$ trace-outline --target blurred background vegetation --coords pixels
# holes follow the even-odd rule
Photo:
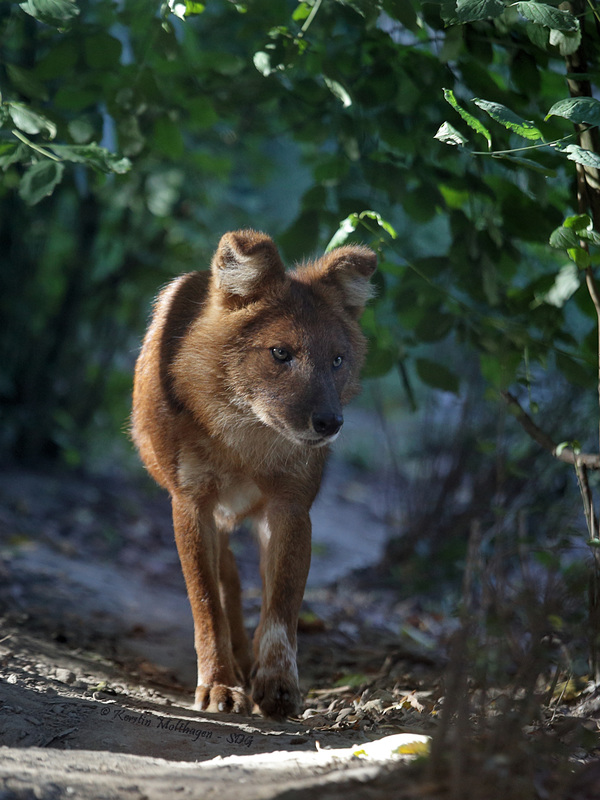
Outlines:
[[[474,519],[490,533],[533,541],[540,561],[548,565],[575,535],[583,545],[587,537],[574,472],[542,451],[517,425],[499,395],[508,387],[554,440],[597,449],[597,316],[584,279],[598,259],[588,248],[549,246],[549,236],[571,215],[588,210],[577,201],[576,176],[573,123],[593,128],[595,107],[581,119],[548,111],[569,95],[569,62],[586,42],[588,63],[576,80],[595,80],[598,36],[593,8],[570,12],[536,2],[381,0],[269,0],[149,3],[145,0],[28,0],[0,5],[0,320],[0,445],[5,463],[51,461],[107,471],[130,463],[127,427],[133,366],[152,298],[160,286],[182,271],[205,268],[222,232],[249,225],[272,234],[288,262],[320,253],[331,241],[362,240],[379,250],[378,295],[362,320],[371,343],[363,405],[379,413],[387,433],[388,465],[408,499],[408,512],[392,532],[385,576],[398,580],[428,564],[461,563]],[[348,455],[358,470],[381,467],[381,455],[366,444]],[[577,592],[584,592],[581,572],[574,568]],[[488,110],[471,102],[474,95],[488,102]]]

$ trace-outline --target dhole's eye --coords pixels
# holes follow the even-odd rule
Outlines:
[[[275,360],[279,362],[287,362],[291,360],[291,355],[288,350],[284,348],[276,347],[271,348],[271,352]]]
[[[343,361],[343,356],[339,355],[333,359],[332,364],[333,368],[336,369],[340,367]]]

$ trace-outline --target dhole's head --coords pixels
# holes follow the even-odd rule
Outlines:
[[[257,418],[295,444],[318,447],[333,441],[343,424],[342,407],[359,390],[359,373],[365,356],[365,341],[358,320],[370,295],[369,279],[376,268],[376,254],[364,246],[344,246],[290,272],[286,272],[274,243],[268,236],[252,231],[239,231],[224,235],[212,262],[210,301],[214,310],[217,306],[220,324],[227,332],[222,363],[229,401],[246,416]]]

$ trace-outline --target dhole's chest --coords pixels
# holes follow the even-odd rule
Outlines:
[[[229,481],[221,485],[217,500],[217,512],[228,517],[239,518],[248,515],[253,508],[258,504],[262,497],[262,493],[259,488],[250,478],[240,475],[230,476]]]
[[[237,519],[245,516],[261,501],[262,493],[256,483],[245,473],[231,469],[224,469],[222,465],[217,469],[215,465],[208,462],[200,455],[192,450],[183,450],[179,457],[178,470],[178,480],[181,487],[192,493],[209,495],[215,504],[215,510],[223,516]]]

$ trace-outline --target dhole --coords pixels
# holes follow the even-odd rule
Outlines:
[[[137,364],[133,397],[133,438],[150,474],[171,493],[175,536],[194,619],[198,672],[195,709],[250,713],[252,706],[245,689],[252,682],[252,699],[266,717],[281,718],[298,713],[301,701],[296,662],[297,620],[310,563],[311,545],[310,507],[317,494],[329,445],[335,439],[343,423],[342,406],[359,390],[358,380],[366,345],[357,321],[370,294],[368,281],[376,266],[376,255],[364,246],[345,246],[287,274],[272,239],[247,229],[223,235],[208,272],[191,272],[176,279],[159,294]],[[239,579],[227,535],[246,516],[258,521],[263,589],[262,609],[251,658],[242,616]]]

